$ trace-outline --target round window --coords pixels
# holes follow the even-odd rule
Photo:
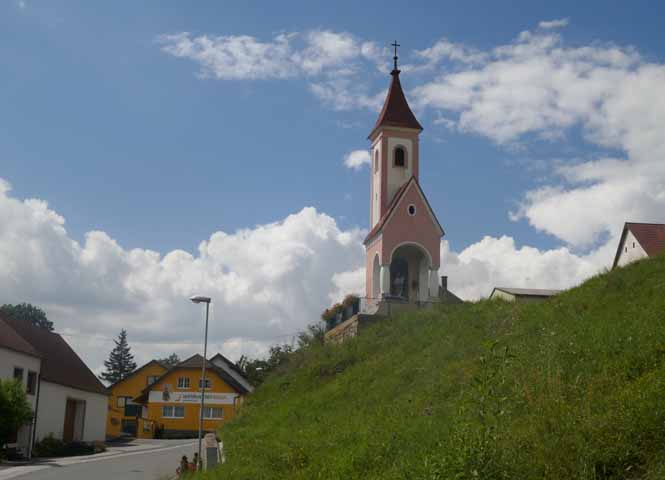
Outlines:
[[[408,207],[408,213],[410,216],[414,216],[416,213],[416,209],[415,205],[411,204]]]

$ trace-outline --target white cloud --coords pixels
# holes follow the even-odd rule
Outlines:
[[[360,267],[350,271],[335,273],[332,278],[332,281],[336,289],[329,294],[330,303],[340,302],[347,294],[355,294],[359,296],[364,296],[365,290],[365,266]]]
[[[586,255],[576,255],[564,247],[550,250],[540,250],[529,246],[517,247],[513,238],[505,236],[498,238],[486,236],[480,241],[467,247],[459,253],[451,251],[447,241],[442,242],[442,263],[441,274],[449,276],[449,289],[462,298],[469,300],[487,297],[495,286],[534,288],[567,289],[576,285],[610,265],[613,241],[592,254]]]
[[[556,29],[566,27],[569,23],[569,18],[564,18],[562,19],[557,19],[549,21],[543,21],[539,22],[538,27],[542,29]]]
[[[343,162],[345,167],[352,169],[357,171],[362,169],[366,165],[371,165],[370,156],[368,151],[363,149],[364,150],[356,150],[352,151],[345,156]]]
[[[536,228],[553,235],[575,247],[590,248],[620,228],[625,220],[665,222],[665,136],[661,127],[665,124],[665,97],[661,94],[665,79],[665,65],[646,62],[633,48],[595,42],[585,46],[567,46],[553,28],[565,25],[565,20],[540,23],[541,31],[522,32],[514,42],[485,52],[483,62],[472,64],[460,59],[456,68],[415,88],[416,103],[422,108],[428,107],[456,123],[457,130],[483,135],[502,145],[511,147],[535,136],[550,142],[566,142],[566,135],[573,128],[580,129],[589,146],[598,151],[596,157],[563,167],[554,162],[549,182],[524,194],[519,210],[511,214],[513,219],[525,218]],[[618,150],[620,155],[608,159],[602,154],[607,149]]]
[[[371,95],[367,79],[367,68],[385,72],[386,54],[376,43],[362,40],[347,32],[335,32],[328,30],[312,30],[301,33],[280,34],[268,41],[262,41],[253,36],[245,35],[213,36],[206,35],[194,36],[187,32],[159,36],[157,40],[163,52],[175,57],[189,59],[198,64],[200,68],[198,75],[203,78],[214,78],[220,80],[246,80],[303,78],[307,80],[311,92],[325,104],[335,110],[369,109],[379,110],[386,90]]]
[[[268,41],[262,41],[253,36],[245,35],[211,36],[207,35],[193,36],[187,32],[159,36],[157,40],[164,52],[176,57],[189,59],[199,64],[201,77],[212,77],[222,80],[285,78],[297,76],[306,77],[313,77],[325,75],[348,76],[358,72],[367,61],[376,62],[381,58],[371,58],[380,51],[375,43],[360,40],[347,32],[335,32],[328,30],[313,30],[301,33],[280,34]]]
[[[125,249],[103,231],[88,232],[82,245],[71,238],[65,228],[65,220],[42,201],[33,199],[21,201],[11,196],[8,183],[1,181],[0,189],[0,303],[30,302],[42,306],[56,326],[96,370],[112,346],[112,340],[122,328],[126,328],[138,363],[175,351],[185,356],[199,350],[202,338],[203,312],[186,299],[192,294],[203,293],[213,296],[213,312],[210,330],[211,351],[220,350],[233,356],[264,351],[268,345],[289,339],[294,333],[319,319],[320,312],[329,302],[329,294],[341,286],[334,274],[356,269],[363,257],[362,230],[340,230],[333,219],[309,207],[281,221],[231,233],[217,232],[201,243],[195,255],[177,249],[164,255],[145,249]]]

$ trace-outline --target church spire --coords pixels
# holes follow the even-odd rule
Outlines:
[[[422,132],[422,127],[411,110],[402,89],[399,77],[400,71],[397,67],[397,49],[400,45],[395,41],[392,45],[394,48],[394,68],[390,73],[392,78],[385,102],[374,128],[370,134],[370,138],[381,127],[397,127],[415,129]]]

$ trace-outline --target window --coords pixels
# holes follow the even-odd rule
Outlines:
[[[405,152],[403,147],[397,147],[394,152],[394,166],[399,167],[405,167],[406,163]]]
[[[222,419],[223,417],[223,408],[219,407],[204,407],[203,412],[203,418],[206,419]]]
[[[408,207],[408,213],[410,216],[414,216],[416,213],[416,208],[414,204],[410,204]]]
[[[635,248],[635,242],[632,242],[632,248]]]
[[[13,377],[16,381],[17,380],[22,383],[23,379],[24,368],[16,367],[14,369]]]
[[[33,371],[28,371],[26,393],[30,395],[35,395],[36,393],[37,381],[37,373]]]
[[[120,396],[118,397],[117,398],[116,405],[118,408],[122,408],[124,409],[127,405],[132,403],[131,401],[132,397],[124,396]]]
[[[202,389],[200,388],[210,389],[212,385],[211,386],[211,381],[209,378],[205,378],[205,387],[203,387],[201,379],[199,379],[199,387],[197,388]]]
[[[379,171],[379,154],[378,150],[375,150],[374,159],[374,171],[377,172]]]
[[[179,389],[186,389],[190,388],[190,378],[188,377],[180,377],[178,378],[177,387]]]
[[[154,384],[157,380],[160,377],[156,376],[147,376],[147,380],[146,378],[147,384],[148,386]]]
[[[184,418],[184,406],[162,406],[162,417],[167,418]]]

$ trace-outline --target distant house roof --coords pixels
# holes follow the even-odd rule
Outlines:
[[[510,287],[495,287],[491,293],[490,298],[495,291],[500,291],[511,294],[517,296],[545,297],[550,297],[558,294],[562,292],[562,290],[546,289],[515,288]]]
[[[392,79],[384,104],[374,128],[370,134],[370,137],[379,128],[383,126],[409,128],[423,131],[422,127],[411,110],[402,89],[399,77],[400,70],[393,70],[391,73]]]
[[[415,176],[413,176],[400,187],[394,195],[385,213],[367,235],[364,241],[364,244],[368,244],[370,240],[378,234],[390,218],[393,212],[397,207],[411,184],[414,183],[425,203],[436,225],[441,231],[442,236],[445,233],[438,220]]]
[[[209,360],[213,363],[217,360],[221,361],[228,367],[227,373],[234,377],[235,380],[242,384],[250,392],[254,390],[254,388],[244,375],[244,373],[238,368],[236,364],[231,361],[220,353],[218,353]]]
[[[615,256],[613,267],[617,265],[624,242],[628,231],[632,233],[642,247],[650,257],[665,251],[665,224],[625,222]]]
[[[140,367],[131,372],[131,373],[122,379],[115,382],[107,387],[107,390],[110,392],[114,387],[127,380],[139,373],[144,369],[152,365],[157,365],[161,367],[166,371],[170,370],[165,364],[157,360],[153,359],[148,362]]]
[[[145,403],[148,398],[149,391],[167,375],[175,370],[182,369],[202,369],[204,358],[199,354],[196,354],[181,362],[167,371],[154,383],[146,387],[138,397],[134,401],[141,403]],[[244,386],[223,369],[213,364],[208,360],[205,360],[206,370],[214,372],[225,382],[231,387],[241,394],[245,394],[251,391]]]
[[[7,323],[0,316],[0,347],[9,349],[28,355],[39,358],[40,354],[27,342]]]
[[[34,326],[28,322],[21,320],[7,319],[3,319],[7,325],[37,352],[42,359],[42,363],[40,375],[42,380],[85,391],[107,395],[106,388],[60,335],[39,327]]]

